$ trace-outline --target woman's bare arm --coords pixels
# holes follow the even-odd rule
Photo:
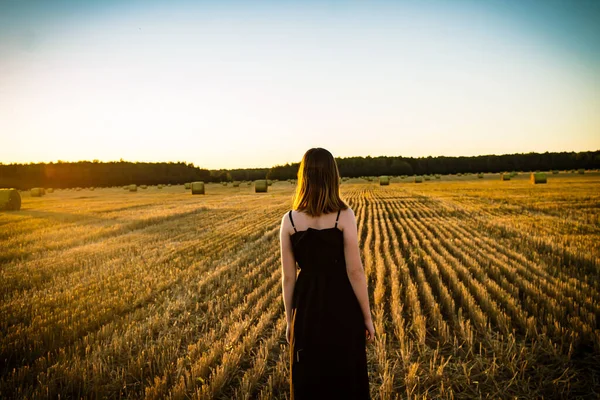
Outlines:
[[[282,290],[287,323],[290,325],[292,321],[292,300],[296,279],[296,261],[292,249],[291,237],[289,233],[289,230],[287,214],[286,213],[282,219],[280,231],[280,244],[282,268]]]
[[[344,249],[347,273],[354,292],[357,298],[361,308],[365,322],[372,322],[371,313],[369,303],[366,277],[360,256],[358,244],[358,237],[356,219],[353,210],[348,207],[348,211],[344,213],[343,224]]]

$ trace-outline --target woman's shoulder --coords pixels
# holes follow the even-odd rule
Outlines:
[[[340,217],[343,215],[350,215],[354,216],[354,212],[352,208],[348,205],[346,205],[346,208],[341,208],[339,212],[340,212]]]

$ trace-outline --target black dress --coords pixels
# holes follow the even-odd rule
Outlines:
[[[337,227],[339,211],[336,220],[335,227],[320,230],[312,228],[302,231],[296,230],[290,210],[289,217],[295,232],[291,237],[294,256],[300,268],[293,293],[290,356],[290,388],[293,400],[314,399],[370,399],[366,352],[366,330],[361,309],[347,275],[344,252],[343,233]]]

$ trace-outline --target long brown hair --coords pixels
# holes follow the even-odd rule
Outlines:
[[[305,153],[299,166],[297,186],[293,202],[292,208],[298,211],[302,211],[311,216],[320,216],[320,215],[347,209],[348,207],[345,202],[341,199],[339,192],[340,179],[337,164],[333,156],[328,150],[321,148],[311,148]]]

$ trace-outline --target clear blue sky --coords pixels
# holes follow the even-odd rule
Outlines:
[[[580,151],[600,149],[600,1],[501,1],[491,0],[355,2],[291,1],[253,2],[209,1],[52,1],[0,0],[0,163],[75,160],[187,161],[206,168],[259,167],[298,161],[309,147],[326,147],[336,156],[396,155],[415,156],[499,154],[536,151]]]

